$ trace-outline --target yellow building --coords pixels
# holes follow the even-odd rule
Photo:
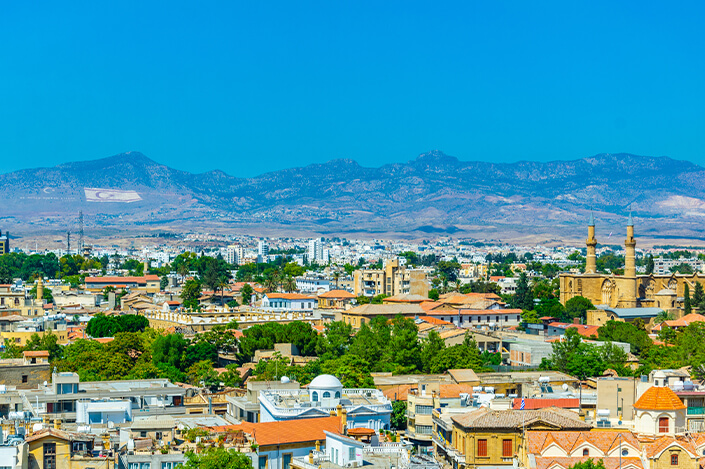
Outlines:
[[[657,308],[676,313],[678,316],[682,311],[678,298],[684,297],[684,288],[687,283],[692,294],[697,282],[705,286],[705,276],[701,274],[637,275],[633,218],[630,214],[627,226],[627,236],[625,240],[625,263],[623,275],[597,273],[596,263],[596,248],[597,242],[594,217],[591,215],[588,225],[587,251],[585,272],[581,274],[567,273],[560,274],[560,300],[563,305],[573,297],[580,296],[587,298],[594,304],[614,309],[649,308]],[[600,325],[599,322],[587,323],[593,325]],[[615,311],[618,318],[619,311]]]
[[[318,309],[335,309],[342,310],[349,309],[352,305],[352,301],[356,296],[346,290],[332,290],[318,295]]]
[[[426,313],[419,304],[396,303],[394,304],[366,304],[355,307],[342,312],[341,320],[346,323],[352,325],[354,329],[358,329],[364,324],[368,324],[376,317],[382,316],[388,320],[392,319],[399,315],[412,319],[419,316],[424,316]]]
[[[408,269],[404,266],[399,264],[398,258],[391,260],[387,260],[384,264],[383,269],[366,269],[354,271],[353,284],[353,288],[355,296],[375,296],[383,294],[389,296],[401,294],[415,294],[428,297],[429,285],[424,271]]]
[[[580,419],[577,413],[553,407],[539,410],[506,410],[496,411],[484,408],[451,417],[452,433],[448,438],[434,438],[435,453],[447,459],[453,467],[470,468],[502,466],[511,467],[523,452],[523,440],[525,432],[531,430],[557,431],[566,430],[587,431],[592,427]],[[438,424],[442,423],[440,418],[434,418],[434,423]],[[436,434],[444,434],[443,429],[437,429]]]
[[[95,436],[91,434],[73,433],[60,430],[60,424],[57,420],[54,428],[46,428],[31,434],[25,440],[28,445],[28,467],[34,469],[110,469],[116,467],[110,450],[103,450],[100,456],[93,456],[91,451],[95,449],[94,440]],[[107,436],[102,442],[103,448],[107,443],[109,447],[109,440]]]
[[[9,236],[9,232],[5,232],[4,236],[0,230],[0,255],[2,255],[10,252]]]

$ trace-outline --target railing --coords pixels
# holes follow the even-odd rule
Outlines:
[[[705,407],[698,407],[692,406],[694,407],[687,407],[687,415],[705,415]]]

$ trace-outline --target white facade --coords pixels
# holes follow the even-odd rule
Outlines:
[[[228,245],[226,252],[226,261],[231,264],[236,265],[240,265],[242,260],[244,257],[244,250],[242,245],[238,244]]]
[[[109,401],[88,401],[86,402],[78,401],[76,405],[76,422],[80,424],[85,424],[89,425],[96,424],[107,424],[111,422],[115,424],[119,424],[132,421],[132,404],[130,400],[111,400]]]
[[[317,308],[317,302],[315,298],[304,295],[294,294],[268,293],[264,295],[262,301],[262,308],[276,312],[313,312],[313,310]]]
[[[302,276],[295,279],[296,280],[297,290],[304,293],[317,293],[321,291],[325,292],[330,291],[330,280],[320,277]]]
[[[326,442],[325,449],[328,460],[334,464],[343,467],[361,467],[363,464],[363,449],[365,444],[352,438],[323,431],[326,435]]]
[[[267,242],[263,240],[258,242],[258,256],[265,257],[269,254],[269,246]]]

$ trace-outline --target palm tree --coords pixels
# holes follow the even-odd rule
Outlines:
[[[186,264],[181,263],[183,264],[180,264],[177,270],[177,272],[182,278],[182,279],[186,277],[187,274],[188,276],[189,270]]]
[[[333,277],[335,281],[335,288],[337,291],[338,287],[338,282],[341,275],[339,271],[337,271],[333,273]]]
[[[278,285],[278,281],[275,275],[273,274],[268,276],[264,279],[263,285],[266,291],[270,293],[276,291]]]
[[[224,304],[224,288],[228,286],[229,284],[226,278],[222,276],[217,286],[221,291],[221,306],[225,305]]]
[[[296,282],[294,278],[288,275],[284,282],[284,289],[288,292],[290,293],[296,290],[297,288]]]

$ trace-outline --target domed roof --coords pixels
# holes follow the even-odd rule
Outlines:
[[[334,375],[324,374],[320,375],[313,379],[309,385],[309,388],[329,389],[336,388],[342,388],[342,384]]]
[[[663,289],[656,293],[656,295],[670,295],[668,296],[676,295],[676,293],[674,290],[666,288]]]
[[[661,387],[653,386],[646,391],[637,401],[633,406],[635,409],[650,410],[677,410],[684,409],[685,406],[678,396],[668,387]]]

